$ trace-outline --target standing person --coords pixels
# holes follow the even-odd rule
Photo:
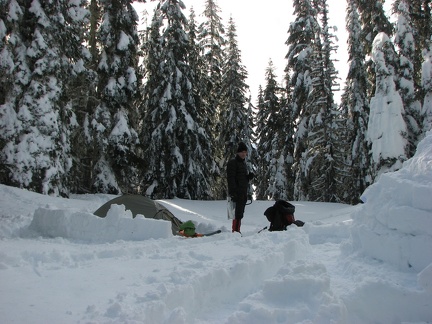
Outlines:
[[[232,201],[236,203],[235,210],[235,216],[232,223],[232,232],[240,232],[241,220],[244,215],[245,207],[247,200],[249,180],[253,178],[253,174],[248,172],[246,162],[245,160],[248,152],[246,144],[240,141],[238,147],[236,156],[227,163],[227,171],[228,193]]]

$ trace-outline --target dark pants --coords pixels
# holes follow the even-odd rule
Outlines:
[[[245,207],[247,200],[248,199],[239,199],[236,201],[235,214],[235,219],[233,219],[232,226],[232,232],[240,232],[241,220],[242,219],[244,215]]]
[[[235,219],[242,219],[244,215],[245,207],[247,200],[245,199],[239,199],[236,201],[235,214]]]

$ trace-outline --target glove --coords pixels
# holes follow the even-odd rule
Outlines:
[[[254,178],[254,174],[253,173],[249,173],[248,175],[248,179],[251,180]]]
[[[251,194],[248,194],[247,197],[248,202],[249,200],[252,201],[253,199]]]
[[[236,202],[237,200],[237,199],[236,195],[231,195],[231,200],[232,202]]]

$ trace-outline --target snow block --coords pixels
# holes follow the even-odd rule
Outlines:
[[[56,209],[40,208],[35,211],[29,229],[36,231],[45,237],[60,237],[99,243],[106,242],[113,242],[117,240],[125,240],[134,241],[172,237],[171,222],[145,218],[141,215],[133,219],[130,211],[126,211],[124,205],[113,205],[105,218],[101,218],[90,213]]]
[[[417,279],[418,282],[421,287],[426,291],[430,293],[432,293],[432,263],[431,263],[423,270],[418,274]]]

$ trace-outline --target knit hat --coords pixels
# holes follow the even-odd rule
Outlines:
[[[249,151],[248,150],[246,144],[244,142],[240,142],[238,146],[237,152]]]

